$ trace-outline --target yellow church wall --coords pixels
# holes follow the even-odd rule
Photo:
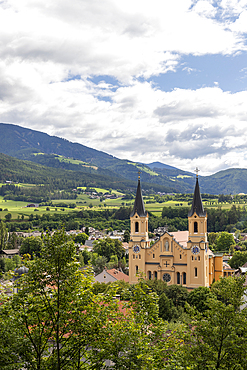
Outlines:
[[[188,231],[170,233],[166,232],[160,236],[159,240],[150,247],[148,236],[148,217],[145,211],[139,212],[140,216],[138,214],[138,206],[136,213],[130,218],[131,224],[131,229],[129,247],[129,269],[130,283],[137,283],[139,276],[136,276],[136,271],[145,278],[158,279],[162,280],[169,279],[168,273],[170,276],[170,281],[166,280],[168,285],[175,284],[183,285],[189,290],[202,286],[210,286],[215,278],[217,281],[223,274],[223,263],[222,256],[214,256],[207,248],[207,216],[203,209],[202,203],[197,203],[192,208],[196,211],[188,217]],[[198,198],[199,188],[197,178],[197,194],[196,200]],[[137,245],[140,250],[133,252]],[[141,204],[139,191],[139,202],[134,204]],[[199,208],[198,215],[196,212]]]

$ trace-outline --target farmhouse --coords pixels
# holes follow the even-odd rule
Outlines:
[[[164,280],[168,285],[173,284],[181,285],[185,287],[189,290],[202,286],[208,287],[223,275],[223,256],[220,254],[215,254],[208,248],[207,233],[207,215],[204,209],[202,202],[197,174],[192,206],[188,214],[188,231],[169,232],[165,231],[153,245],[150,245],[150,241],[148,237],[148,214],[145,208],[143,201],[139,176],[135,201],[133,210],[130,216],[131,229],[129,247],[129,283],[136,283],[141,275],[149,279],[157,279]]]

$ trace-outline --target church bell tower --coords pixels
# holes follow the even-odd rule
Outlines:
[[[188,227],[189,235],[187,244],[188,252],[188,286],[193,287],[205,286],[209,286],[208,247],[207,234],[207,214],[204,210],[200,192],[198,177],[198,169],[196,169],[196,182],[192,204],[191,209],[188,214]]]
[[[130,283],[138,282],[138,277],[140,273],[145,273],[145,256],[146,250],[149,246],[150,242],[148,236],[148,214],[145,210],[145,207],[142,195],[140,180],[140,174],[139,172],[138,180],[138,184],[137,188],[135,201],[133,209],[130,215],[130,228],[129,255],[129,278]]]

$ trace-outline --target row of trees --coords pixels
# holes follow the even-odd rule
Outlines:
[[[186,317],[177,324],[170,324],[162,318],[158,303],[163,294],[157,296],[158,287],[149,287],[145,281],[140,279],[138,284],[131,286],[125,286],[125,302],[114,299],[118,286],[112,283],[106,294],[97,294],[94,289],[94,280],[91,270],[81,271],[75,259],[75,245],[62,229],[52,236],[46,235],[39,257],[25,263],[29,271],[16,281],[18,292],[10,298],[0,292],[0,366],[3,370],[27,368],[32,370],[55,369],[107,369],[106,360],[112,361],[110,369],[162,370],[189,369],[247,369],[246,353],[247,335],[247,314],[245,309],[240,310],[244,291],[243,279],[232,278],[222,279],[213,285],[211,292],[203,293],[199,288],[189,302],[185,302]],[[181,294],[173,292],[174,306],[181,301]]]

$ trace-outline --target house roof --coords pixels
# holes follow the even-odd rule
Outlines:
[[[135,201],[133,209],[130,215],[130,217],[133,217],[136,212],[140,217],[146,217],[147,215],[147,211],[146,213],[145,208],[142,195],[141,187],[140,182],[140,177],[138,180],[138,184],[137,189]]]
[[[113,277],[117,279],[115,280],[124,280],[125,282],[129,282],[129,276],[118,270],[114,269],[109,269],[111,270],[107,270],[105,271]]]
[[[176,232],[172,232],[170,233],[178,243],[184,247],[187,247],[187,243],[189,238],[189,232],[187,231],[180,231]]]
[[[191,209],[188,214],[188,217],[190,217],[195,213],[200,217],[205,217],[206,215],[206,211],[204,211],[204,209],[201,197],[200,190],[199,186],[198,177],[196,179],[196,183],[195,187],[193,200]]]
[[[2,250],[3,253],[7,255],[10,255],[19,254],[19,249],[9,249],[7,250]]]

